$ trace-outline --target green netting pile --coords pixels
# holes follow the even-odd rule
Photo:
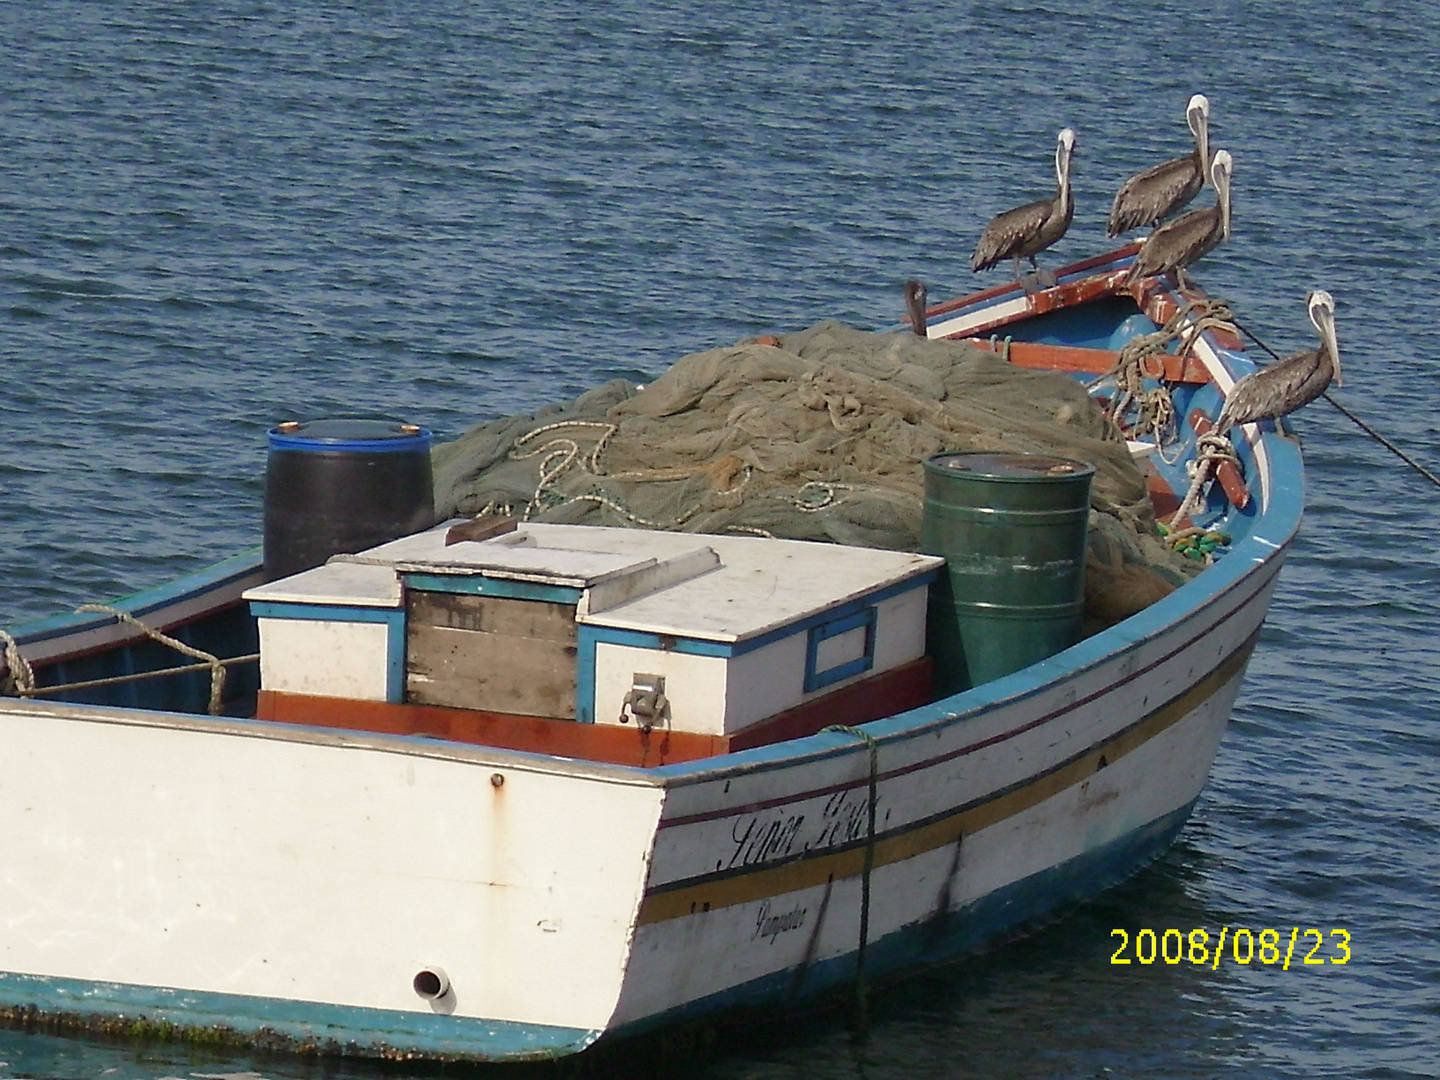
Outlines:
[[[1053,453],[1094,463],[1086,606],[1097,620],[1108,623],[1166,593],[1193,569],[1158,538],[1145,482],[1124,442],[1078,382],[1066,375],[1016,368],[992,352],[959,342],[931,341],[909,333],[866,333],[829,320],[770,344],[752,341],[686,356],[645,388],[616,380],[567,403],[481,425],[435,450],[436,508],[442,516],[511,515],[531,520],[717,533],[745,533],[913,551],[918,546],[923,494],[922,458],[945,450]]]

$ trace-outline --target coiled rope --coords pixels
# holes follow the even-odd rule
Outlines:
[[[691,466],[607,473],[599,460],[605,446],[618,429],[614,424],[585,421],[563,421],[537,428],[516,439],[508,456],[515,461],[540,456],[538,485],[519,516],[526,522],[539,512],[580,503],[602,506],[635,525],[656,530],[677,530],[697,515],[715,509],[716,502],[737,504],[745,499],[755,469],[731,453],[715,461]],[[663,522],[642,516],[621,503],[614,495],[598,490],[566,496],[557,489],[561,479],[576,470],[599,479],[621,482],[669,482],[708,474],[715,488],[708,500],[699,501],[669,521]],[[799,513],[817,513],[841,504],[855,485],[833,482],[807,481],[790,497],[789,502]],[[599,440],[588,453],[582,452],[578,439],[558,434],[532,447],[539,436],[574,428],[600,430]],[[514,514],[514,506],[490,501],[476,517],[492,513]],[[732,526],[729,530],[773,536],[768,530]]]
[[[1171,529],[1178,529],[1180,521],[1198,505],[1202,491],[1220,463],[1229,462],[1239,465],[1238,455],[1227,435],[1206,434],[1197,438],[1195,458],[1186,465],[1191,479],[1190,488],[1169,522]]]
[[[0,629],[0,642],[3,642],[5,664],[9,674],[9,681],[13,684],[15,692],[20,696],[28,696],[34,692],[36,688],[33,672],[27,660],[20,654],[18,646],[13,637]]]
[[[1162,382],[1151,390],[1145,387],[1145,379],[1160,380],[1164,367],[1152,368],[1148,363],[1152,357],[1163,356],[1173,341],[1180,341],[1177,356],[1186,356],[1204,331],[1218,329],[1238,334],[1231,309],[1224,300],[1193,300],[1180,307],[1159,331],[1134,337],[1123,345],[1111,370],[1088,384],[1090,391],[1107,381],[1113,381],[1117,391],[1106,413],[1127,437],[1152,436],[1159,448],[1174,444],[1178,438],[1177,414],[1169,390]],[[1137,419],[1127,430],[1119,420],[1133,405]]]

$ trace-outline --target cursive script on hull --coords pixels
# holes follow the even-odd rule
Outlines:
[[[797,813],[763,813],[739,817],[732,826],[731,839],[734,846],[728,858],[717,861],[716,870],[744,868],[802,853],[825,850],[865,840],[869,826],[869,797],[848,790],[829,795],[820,815]],[[876,800],[877,817],[880,802]]]

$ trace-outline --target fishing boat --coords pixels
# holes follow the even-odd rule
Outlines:
[[[1058,270],[1053,289],[1007,285],[929,308],[923,336],[976,342],[1015,366],[1068,373],[1125,418],[1157,519],[1198,540],[1203,569],[1141,610],[1028,655],[996,618],[1006,599],[962,597],[965,574],[1020,590],[1040,562],[1063,578],[1062,594],[1025,601],[1043,639],[1073,620],[1087,463],[1012,455],[928,457],[926,501],[1006,524],[945,486],[979,474],[1020,519],[1057,521],[1071,549],[974,567],[977,531],[954,525],[960,547],[890,552],[792,540],[510,521],[477,530],[451,520],[279,575],[254,551],[110,605],[14,628],[3,652],[10,696],[0,698],[0,909],[0,1004],[11,1019],[64,1031],[185,1032],[306,1052],[487,1061],[547,1059],[734,1009],[795,1009],[1005,940],[1124,879],[1161,854],[1184,826],[1206,781],[1303,509],[1298,445],[1271,420],[1235,429],[1232,454],[1196,459],[1196,446],[1238,378],[1255,369],[1232,330],[1168,276],[1125,285],[1135,245]],[[1173,407],[1171,436],[1134,431],[1134,399],[1159,391]],[[982,630],[936,632],[936,619],[969,612]],[[1032,505],[1035,478],[1058,504]]]

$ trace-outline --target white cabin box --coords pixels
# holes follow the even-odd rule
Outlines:
[[[262,688],[278,692],[422,704],[604,724],[649,724],[697,734],[729,735],[852,683],[917,660],[924,654],[927,586],[944,560],[926,555],[796,541],[531,523],[502,536],[447,545],[444,525],[246,592],[260,623]]]

